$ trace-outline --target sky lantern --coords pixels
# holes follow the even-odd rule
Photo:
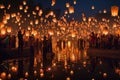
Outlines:
[[[0,76],[1,78],[5,80],[7,76],[8,75],[4,72],[2,72]]]
[[[54,15],[54,12],[52,11],[50,11],[49,15],[52,16]]]
[[[51,6],[54,6],[56,4],[56,0],[52,0]]]
[[[9,20],[10,18],[10,14],[6,14],[6,19]]]
[[[40,8],[38,7],[40,6],[36,6],[36,9],[38,12]]]
[[[71,5],[69,8],[69,12],[70,14],[74,13],[74,9]]]
[[[12,13],[11,15],[12,19],[14,17],[16,17],[16,13]]]
[[[74,2],[74,6],[76,4],[76,0],[74,0],[73,4]]]
[[[66,6],[67,9],[68,7],[69,9],[70,5],[67,1]]]
[[[38,13],[39,16],[41,16],[43,12],[41,8]]]
[[[2,22],[0,22],[0,29],[4,27],[4,23]]]
[[[111,15],[114,16],[118,16],[119,8],[118,6],[112,6],[111,9]]]
[[[103,13],[107,13],[107,10],[105,9],[104,8]]]
[[[30,25],[33,25],[33,21],[30,21]]]
[[[26,1],[23,1],[23,5],[26,5]]]
[[[7,24],[7,19],[3,19],[3,23],[6,24]]]
[[[10,33],[11,33],[12,29],[11,27],[7,27],[7,32]]]
[[[29,7],[27,6],[25,6],[26,11]]]
[[[27,9],[24,9],[24,13],[27,13]]]
[[[55,23],[58,21],[56,20],[58,19],[54,18],[51,20]]]
[[[36,26],[39,22],[39,20],[37,18],[35,21]]]
[[[94,10],[95,8],[95,6],[92,6],[91,9]]]
[[[6,7],[4,5],[0,4],[0,9],[4,9]]]
[[[19,7],[20,10],[23,10],[23,6],[21,4]]]
[[[4,35],[6,34],[6,28],[2,28],[1,30],[1,34]]]
[[[30,33],[29,31],[26,31],[25,34],[27,37],[31,34]]]
[[[11,6],[10,3],[7,8],[9,10]]]

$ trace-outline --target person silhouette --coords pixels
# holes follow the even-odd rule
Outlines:
[[[43,45],[43,65],[44,69],[47,65],[46,62],[47,64],[47,56],[46,58],[48,50],[47,44],[48,46],[47,42],[48,42],[46,38],[46,36],[44,36]]]
[[[18,31],[18,53],[21,54],[23,50],[24,41],[23,40],[23,35],[21,31],[22,30]]]

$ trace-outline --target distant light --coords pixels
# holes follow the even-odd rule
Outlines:
[[[95,8],[96,7],[92,6],[91,9],[94,10]]]
[[[105,9],[104,8],[103,13],[107,13],[107,10]]]

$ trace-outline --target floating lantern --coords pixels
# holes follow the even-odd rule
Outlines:
[[[56,20],[58,19],[54,18],[51,20],[55,23],[58,21]]]
[[[7,32],[10,33],[11,33],[12,29],[11,27],[7,27]]]
[[[23,6],[21,4],[19,7],[20,10],[23,10]]]
[[[16,17],[16,13],[12,13],[11,15],[12,19],[14,17]]]
[[[28,38],[30,34],[30,32],[28,31],[26,31],[25,34]]]
[[[23,1],[23,5],[26,5],[26,1]]]
[[[37,71],[35,70],[34,72],[34,76],[36,76],[37,75]]]
[[[9,72],[8,77],[8,79],[11,79],[11,74]]]
[[[103,34],[106,35],[108,34],[108,30],[103,30]]]
[[[28,77],[29,75],[29,73],[27,72],[25,72],[25,77]]]
[[[96,7],[92,6],[91,9],[94,10],[95,8]]]
[[[119,8],[118,6],[112,6],[111,9],[111,15],[114,16],[118,16]]]
[[[104,8],[103,13],[107,13],[107,10],[105,9]]]
[[[40,8],[38,7],[40,6],[36,6],[36,9],[38,12]]]
[[[64,14],[68,14],[68,12],[69,11],[65,10]]]
[[[5,7],[5,6],[0,4],[0,9],[4,9]]]
[[[7,24],[7,19],[3,19],[3,23],[6,24]]]
[[[68,3],[66,3],[66,7],[69,8],[70,6],[70,4]]]
[[[10,9],[11,5],[9,4],[7,8],[8,9]]]
[[[66,80],[71,80],[70,77],[67,77]]]
[[[39,22],[39,20],[37,18],[35,21],[36,26]]]
[[[1,34],[4,35],[6,34],[6,28],[2,28],[1,30]]]
[[[103,73],[103,77],[106,78],[107,77],[107,73]]]
[[[83,17],[83,21],[86,21],[86,17]]]
[[[25,7],[26,11],[29,7],[27,6]]]
[[[9,20],[10,18],[10,14],[6,14],[6,19]]]
[[[76,4],[76,0],[74,0],[73,4],[74,2],[74,6]]]
[[[69,12],[70,14],[74,13],[74,9],[71,5],[69,8]]]
[[[24,9],[24,13],[27,13],[27,9]]]
[[[41,8],[38,13],[39,16],[41,16],[43,12]]]
[[[70,74],[73,75],[74,73],[73,69],[72,71],[71,69]]]
[[[68,48],[72,47],[71,46],[71,41],[68,41]]]
[[[50,11],[49,15],[53,16],[54,14],[54,12],[52,11]]]
[[[56,2],[56,0],[52,0],[51,6],[54,6]]]
[[[3,80],[4,79],[6,78],[6,73],[4,72],[2,72],[0,76]]]
[[[118,26],[117,25],[115,22],[113,25],[114,28]]]
[[[17,72],[17,67],[13,66],[12,65],[12,69],[11,67],[12,72]]]
[[[0,29],[4,27],[4,23],[2,22],[0,22]]]

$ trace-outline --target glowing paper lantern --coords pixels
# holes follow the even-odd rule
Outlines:
[[[52,0],[51,6],[54,6],[56,2],[56,0]]]
[[[29,73],[27,72],[25,72],[25,77],[28,77],[29,75]]]
[[[10,33],[11,33],[12,29],[11,27],[7,27],[7,32]]]
[[[10,14],[6,14],[6,19],[9,20],[10,18]]]
[[[12,69],[11,67],[12,72],[17,72],[17,67],[13,66],[12,65]]]
[[[104,8],[103,13],[107,13],[107,10],[105,9]]]
[[[70,6],[70,4],[68,3],[66,3],[66,7],[69,8]]]
[[[118,6],[112,6],[111,9],[111,15],[114,16],[118,16],[119,8]]]
[[[0,22],[0,29],[4,27],[4,23],[2,22]]]
[[[38,13],[39,16],[41,16],[43,12],[41,8]]]
[[[69,8],[69,12],[70,14],[74,13],[74,9],[71,5]]]
[[[74,0],[74,6],[76,4],[76,0]]]
[[[6,77],[7,76],[5,72],[2,72],[0,76],[2,79],[5,79]]]
[[[55,23],[58,21],[56,20],[58,19],[54,18],[51,20]]]
[[[26,31],[25,34],[27,37],[31,34],[30,33],[29,31]]]
[[[1,30],[1,34],[4,35],[6,34],[6,28],[2,28]]]
[[[53,16],[54,14],[54,12],[52,11],[50,11],[49,15]]]
[[[0,4],[0,9],[4,9],[5,7],[5,6]]]
[[[23,1],[23,5],[26,5],[26,1]]]
[[[38,11],[40,9],[39,6],[36,6],[36,10]]]
[[[20,10],[23,10],[23,6],[21,4],[19,7]]]
[[[96,7],[92,6],[91,9],[94,10],[95,8]]]
[[[39,22],[39,20],[37,18],[35,21],[36,26]]]

